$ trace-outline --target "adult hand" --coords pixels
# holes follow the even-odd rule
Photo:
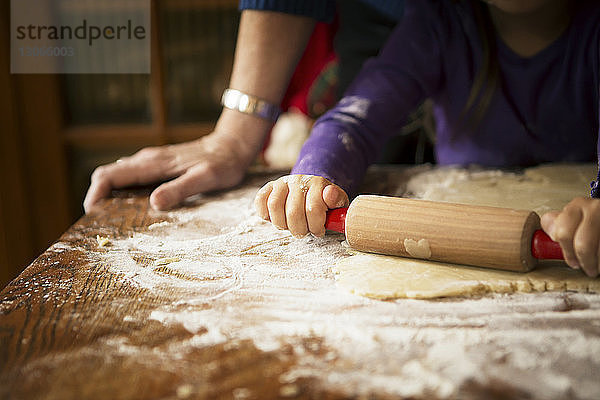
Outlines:
[[[92,174],[91,183],[84,201],[84,208],[87,213],[102,199],[110,195],[111,190],[133,185],[142,185],[172,179],[156,188],[150,196],[150,203],[153,208],[159,210],[169,209],[179,204],[186,198],[192,195],[206,191],[228,188],[237,184],[241,181],[252,158],[242,150],[246,146],[240,146],[233,137],[214,132],[206,136],[193,141],[180,144],[145,148],[131,156],[120,159],[116,162],[98,167]]]
[[[175,206],[188,196],[205,191],[227,188],[240,182],[247,168],[261,148],[265,136],[271,127],[271,122],[224,108],[214,133],[198,140],[182,144],[144,149],[133,155],[117,162],[100,167],[94,171],[91,184],[84,202],[86,213],[113,189],[132,185],[147,184],[163,180],[174,179],[161,185],[151,194],[150,203],[154,209],[164,210]],[[232,73],[229,87],[245,92],[274,104],[280,104],[294,70],[304,50],[315,25],[315,20],[307,17],[254,10],[243,10],[241,18]]]
[[[581,269],[590,277],[597,277],[600,270],[599,246],[600,242],[600,199],[578,197],[570,202],[559,212],[549,212],[543,215],[541,219],[542,228],[553,240],[558,242],[562,248],[566,263],[572,268]]]

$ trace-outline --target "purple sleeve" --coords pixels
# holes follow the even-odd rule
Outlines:
[[[436,92],[441,84],[441,26],[443,19],[437,7],[438,2],[420,1],[406,1],[405,15],[376,59],[368,61],[338,104],[317,121],[308,140],[303,147],[292,173],[318,175],[326,178],[340,186],[350,194],[356,189],[367,167],[374,162],[386,140],[401,129],[408,115],[426,98]]]

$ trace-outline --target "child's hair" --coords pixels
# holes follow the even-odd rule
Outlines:
[[[466,0],[471,3],[474,13],[475,21],[482,48],[482,62],[470,90],[468,99],[461,113],[461,120],[465,121],[467,126],[473,129],[481,122],[490,104],[495,91],[501,82],[500,70],[497,57],[496,33],[487,7],[478,0]]]

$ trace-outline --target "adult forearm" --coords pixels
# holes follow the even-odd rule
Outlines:
[[[230,87],[249,93],[273,103],[277,103],[281,101],[290,79],[314,28],[315,22],[312,18],[267,11],[246,10],[242,12],[232,74],[230,82]]]
[[[266,11],[244,10],[242,15],[240,24],[233,68],[229,86],[233,88],[275,104],[280,104],[296,66],[301,57],[315,25],[315,21],[311,18]],[[252,158],[260,148],[266,134],[271,126],[271,122],[235,111],[224,109],[218,122],[216,131],[240,140],[240,151]]]

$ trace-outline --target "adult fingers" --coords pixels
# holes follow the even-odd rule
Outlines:
[[[96,173],[96,177],[92,176],[92,179],[84,200],[83,204],[85,212],[89,213],[93,208],[100,200],[109,196],[112,188],[111,182],[109,178],[104,176],[98,176]]]
[[[257,193],[255,197],[254,204],[258,214],[261,218],[268,221],[269,219],[269,213],[267,205],[267,201],[272,191],[273,187],[273,180],[264,185]]]
[[[152,207],[158,210],[165,210],[170,209],[182,203],[186,198],[203,192],[220,189],[225,187],[232,186],[236,183],[227,175],[227,171],[221,171],[218,165],[212,163],[208,160],[204,160],[190,168],[183,174],[177,178],[161,185],[154,190],[150,197],[150,203]]]
[[[112,189],[133,185],[146,184],[171,177],[172,172],[170,167],[171,159],[169,152],[164,149],[154,148],[147,148],[140,151],[133,156],[124,158],[116,162],[98,167],[92,174],[90,186],[86,195],[84,202],[84,209],[88,212],[97,202],[103,198],[108,197]]]
[[[151,193],[149,201],[152,208],[156,210],[168,210],[173,208],[182,203],[186,198],[198,193],[199,193],[196,188],[199,186],[199,180],[200,176],[189,171],[182,175],[168,182],[164,183],[159,186]]]

